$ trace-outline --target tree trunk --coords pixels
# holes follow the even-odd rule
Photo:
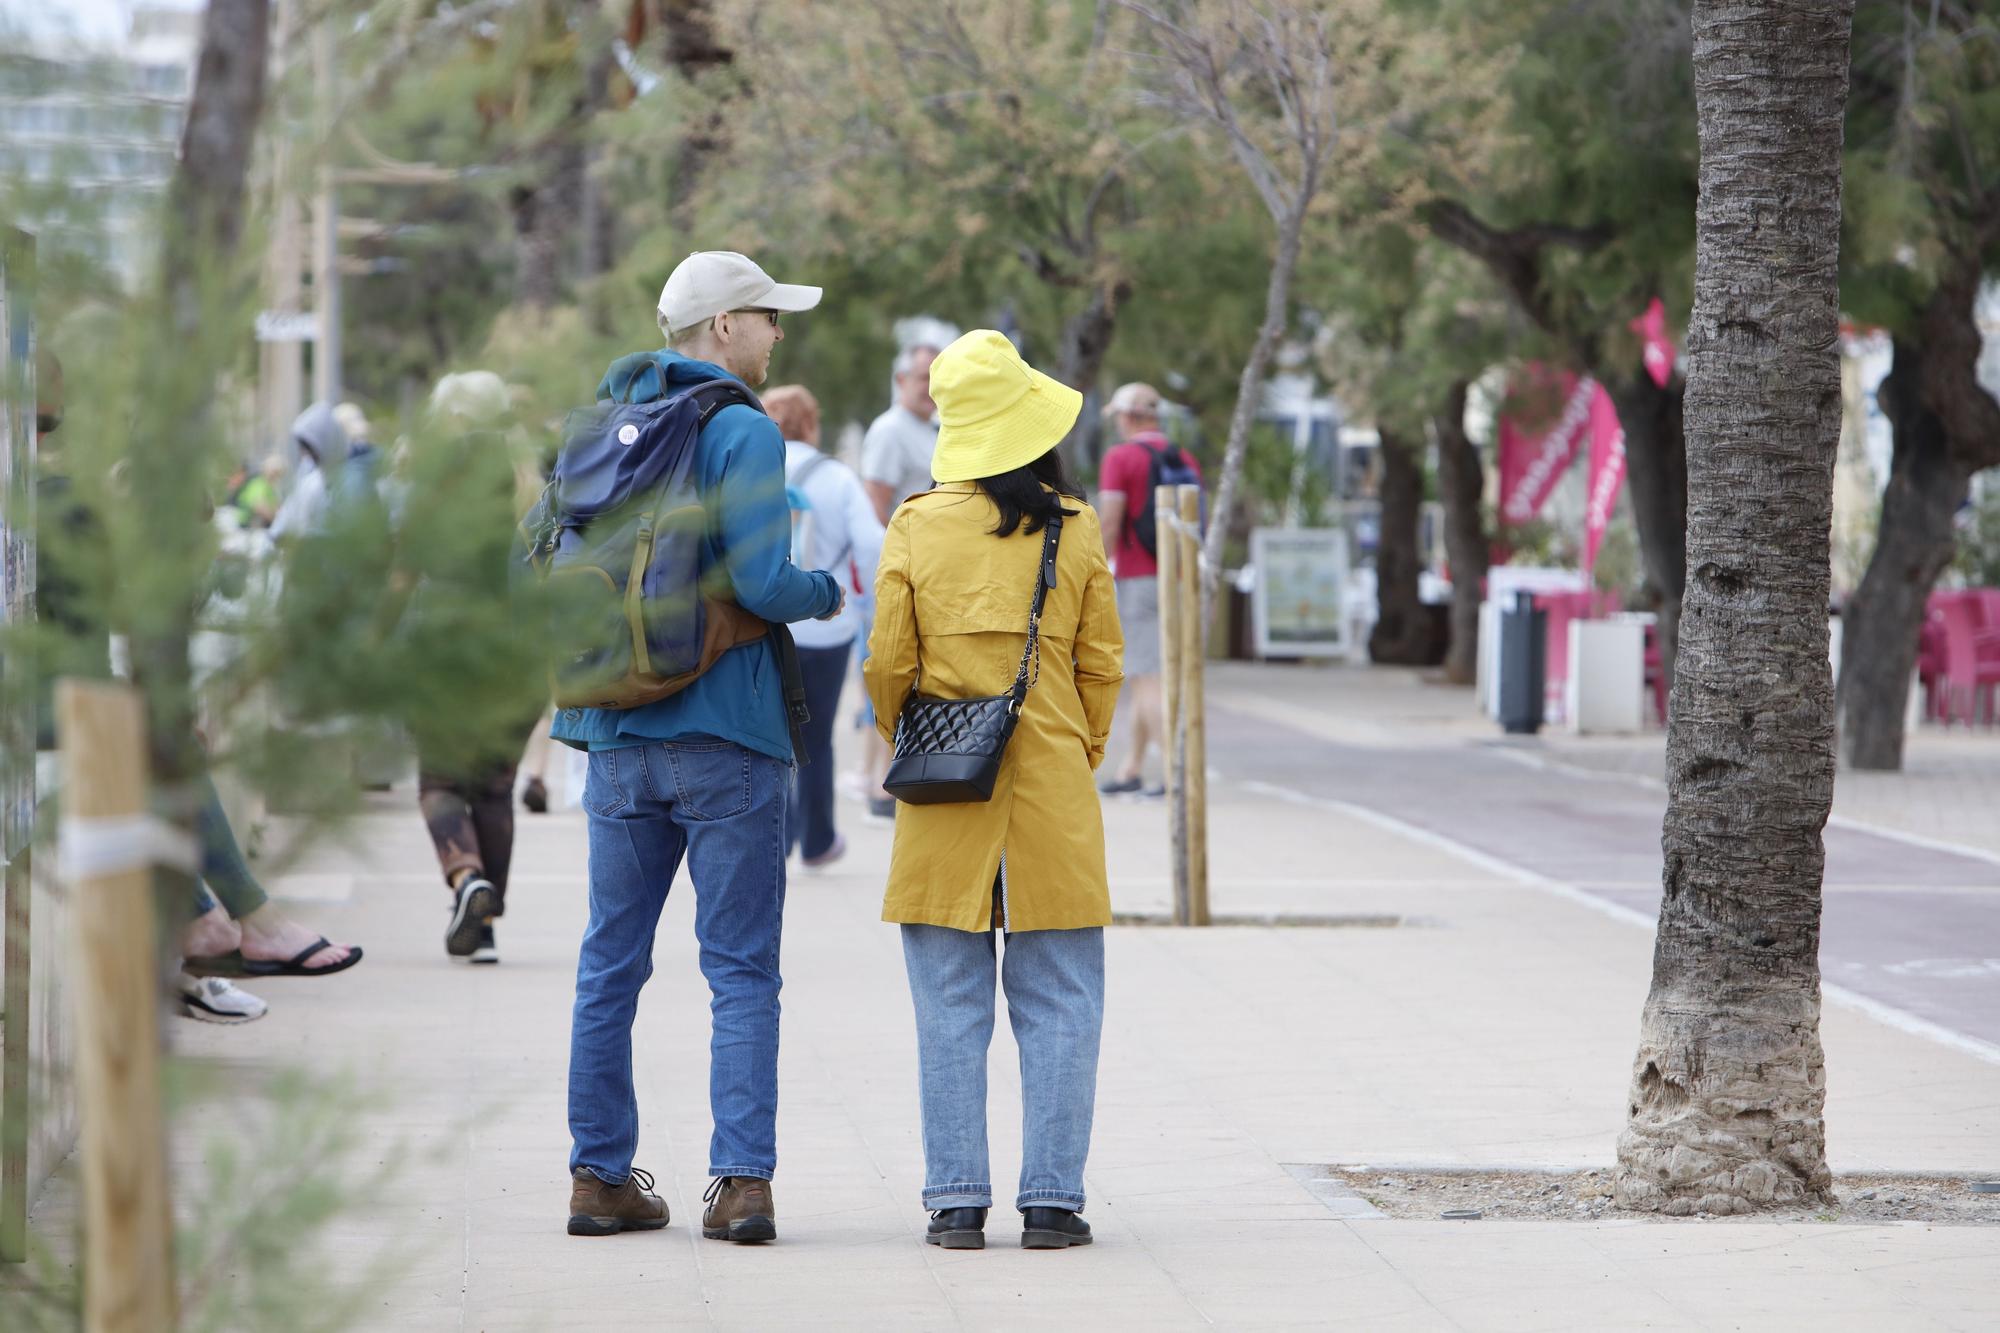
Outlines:
[[[1700,154],[1695,310],[1689,328],[1689,574],[1668,738],[1663,894],[1652,976],[1619,1151],[1616,1197],[1623,1207],[1681,1215],[1828,1203],[1818,965],[1823,846],[1834,773],[1832,690],[1826,631],[1833,465],[1839,428],[1838,281],[1842,137],[1853,0],[1801,6],[1777,0],[1694,0],[1692,24]]]
[[[711,86],[702,88],[689,103],[690,119],[683,130],[669,171],[667,209],[670,219],[683,234],[695,230],[697,193],[710,162],[727,149],[728,116],[722,96]],[[657,13],[662,27],[664,60],[685,79],[694,82],[734,63],[734,51],[718,38],[712,0],[659,0]],[[748,87],[740,82],[732,92],[748,92]]]
[[[1838,691],[1843,756],[1858,769],[1893,771],[1901,769],[1908,696],[1929,594],[1957,548],[1952,516],[1968,492],[1969,476],[1952,460],[1942,421],[1922,403],[1923,351],[1914,343],[1899,337],[1894,341],[1892,370],[1881,387],[1880,399],[1893,428],[1894,450],[1891,475],[1884,492],[1877,543],[1861,583],[1843,609],[1842,659]]]
[[[1131,293],[1131,283],[1121,279],[1093,284],[1088,305],[1067,320],[1061,333],[1056,379],[1088,395],[1099,377],[1115,334],[1118,310]],[[1064,442],[1068,459],[1084,475],[1095,475],[1097,459],[1078,456],[1080,442],[1092,436],[1080,418]]]
[[[549,309],[562,299],[565,249],[578,213],[578,201],[584,189],[585,153],[581,130],[573,125],[560,130],[535,153],[536,178],[513,188],[510,197],[515,233],[515,302],[532,309]]]
[[[1439,485],[1445,520],[1445,541],[1453,588],[1449,646],[1445,666],[1446,677],[1452,684],[1471,685],[1476,677],[1479,610],[1490,559],[1490,548],[1482,511],[1484,476],[1480,453],[1464,429],[1468,383],[1454,382],[1433,425],[1437,440]]]
[[[1264,318],[1240,377],[1237,400],[1232,413],[1229,435],[1202,553],[1201,609],[1205,636],[1211,624],[1228,536],[1232,525],[1254,421],[1261,402],[1269,363],[1288,322],[1290,290],[1300,254],[1305,211],[1313,191],[1309,187],[1301,191],[1302,201],[1289,215],[1279,220],[1278,242],[1268,281]]]
[[[1377,664],[1416,665],[1426,660],[1430,634],[1419,592],[1420,553],[1418,532],[1423,488],[1423,470],[1415,441],[1386,427],[1380,427],[1382,474],[1379,533],[1376,564],[1378,614],[1368,645],[1370,660]]]
[[[1659,594],[1658,629],[1665,680],[1673,681],[1687,566],[1687,452],[1683,406],[1685,380],[1676,374],[1663,389],[1642,371],[1599,380],[1613,400],[1626,436],[1628,485],[1647,578]]]
[[[201,520],[215,380],[234,356],[234,345],[216,340],[211,319],[234,319],[248,283],[238,261],[245,225],[246,182],[264,99],[269,45],[269,0],[210,0],[203,19],[195,79],[178,160],[171,182],[159,281],[163,297],[157,343],[181,350],[144,368],[146,414],[137,422],[126,452],[131,494],[149,497],[130,511],[140,527],[133,548],[147,551],[162,567],[187,572],[192,584],[205,558],[208,533]],[[195,610],[191,586],[188,595],[128,608],[133,679],[144,690],[153,783],[167,817],[192,833],[197,818],[192,782],[199,763],[189,649]],[[182,871],[161,872],[163,894],[192,892],[192,879]]]
[[[1977,252],[1953,258],[1919,316],[1914,337],[1895,339],[1893,366],[1880,394],[1894,431],[1895,449],[1874,555],[1844,615],[1841,691],[1842,745],[1846,759],[1856,768],[1895,770],[1901,767],[1909,678],[1915,663],[1929,592],[1956,549],[1952,518],[1975,473],[2000,464],[2000,401],[1978,381],[1978,365],[1983,343],[1975,313],[1983,272]]]
[[[1571,360],[1598,380],[1612,397],[1627,437],[1627,477],[1647,576],[1662,598],[1659,621],[1664,672],[1672,679],[1686,572],[1686,449],[1682,414],[1683,380],[1674,376],[1664,390],[1636,368],[1607,366],[1601,332],[1565,313],[1547,289],[1544,260],[1553,245],[1595,250],[1620,238],[1606,230],[1547,223],[1527,224],[1504,232],[1484,222],[1462,204],[1443,199],[1426,206],[1421,214],[1435,236],[1481,261],[1532,323],[1565,348]]]

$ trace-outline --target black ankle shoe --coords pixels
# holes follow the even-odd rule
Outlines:
[[[981,1207],[958,1207],[933,1211],[926,1233],[926,1243],[952,1249],[984,1249],[985,1241],[983,1230],[989,1210]]]
[[[1090,1244],[1092,1237],[1090,1226],[1075,1211],[1054,1207],[1032,1207],[1021,1210],[1025,1221],[1021,1247],[1029,1249],[1058,1249]]]

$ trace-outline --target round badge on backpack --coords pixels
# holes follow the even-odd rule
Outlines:
[[[629,446],[637,441],[639,434],[639,429],[635,424],[626,423],[617,431],[617,439],[621,445]]]

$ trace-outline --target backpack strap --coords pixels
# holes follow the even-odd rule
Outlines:
[[[706,381],[685,391],[683,395],[697,404],[699,425],[704,427],[718,410],[732,404],[742,404],[752,408],[760,413],[764,412],[761,402],[752,392],[736,381],[729,379]]]
[[[804,728],[810,720],[805,684],[796,646],[788,625],[766,621],[765,635],[771,646],[780,675],[788,729],[793,748],[795,765],[805,763]],[[764,414],[762,401],[737,381],[725,379],[705,382],[685,392],[698,407],[698,429],[706,426],[711,418],[726,405],[742,404]]]
[[[805,480],[825,464],[836,461],[831,455],[821,452],[801,466],[796,473],[788,476],[788,484],[803,487]]]

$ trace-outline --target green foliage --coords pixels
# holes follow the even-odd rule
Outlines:
[[[199,1223],[179,1229],[175,1268],[181,1278],[182,1325],[188,1333],[259,1333],[280,1328],[301,1333],[330,1333],[362,1327],[379,1305],[381,1291],[414,1268],[422,1248],[387,1243],[357,1271],[329,1263],[322,1242],[342,1219],[378,1206],[396,1180],[399,1154],[379,1155],[360,1130],[371,1100],[349,1081],[287,1070],[270,1079],[248,1108],[238,1092],[220,1120],[231,1128],[208,1135],[202,1180],[182,1183],[181,1192]],[[183,1099],[196,1103],[193,1069],[179,1068]],[[190,1103],[182,1112],[191,1117],[200,1107]]]
[[[1843,196],[1843,308],[1856,319],[1907,335],[1941,271],[1970,262],[1990,271],[2000,259],[2000,127],[2000,36],[1984,6],[1954,0],[1922,8],[1882,0],[1862,0],[1856,7]]]
[[[1687,0],[1542,0],[1498,7],[1475,0],[1405,0],[1405,7],[1452,35],[1454,51],[1496,53],[1496,86],[1468,83],[1456,108],[1429,119],[1424,153],[1418,158],[1424,189],[1438,197],[1459,200],[1496,229],[1556,225],[1579,229],[1577,243],[1547,249],[1539,290],[1557,326],[1556,332],[1520,327],[1515,342],[1522,353],[1574,361],[1577,351],[1602,345],[1616,364],[1640,365],[1637,339],[1624,327],[1656,295],[1663,297],[1672,320],[1685,318],[1692,290],[1696,148]],[[1440,150],[1457,114],[1471,116],[1484,109],[1500,118],[1487,153],[1465,160]]]
[[[1292,430],[1262,419],[1252,426],[1243,479],[1245,493],[1252,503],[1252,512],[1248,515],[1251,526],[1267,525],[1281,521],[1289,506],[1295,504],[1299,525],[1309,527],[1325,526],[1333,516],[1333,478],[1318,470],[1299,467]]]
[[[214,1065],[169,1060],[164,1077],[169,1114],[201,1140],[202,1173],[173,1182],[180,1217],[174,1265],[183,1333],[267,1333],[273,1329],[328,1333],[366,1327],[384,1289],[407,1275],[424,1255],[401,1237],[355,1263],[345,1249],[332,1264],[325,1243],[342,1220],[374,1208],[393,1187],[403,1155],[363,1136],[364,1115],[380,1111],[380,1098],[344,1077],[281,1070],[252,1089]],[[74,1238],[33,1235],[27,1266],[0,1265],[0,1325],[13,1333],[68,1333],[82,1326],[82,1267],[69,1250]],[[55,1193],[79,1190],[73,1165],[49,1186]]]
[[[1961,522],[1954,567],[1970,586],[2000,587],[2000,485],[1982,484]]]

